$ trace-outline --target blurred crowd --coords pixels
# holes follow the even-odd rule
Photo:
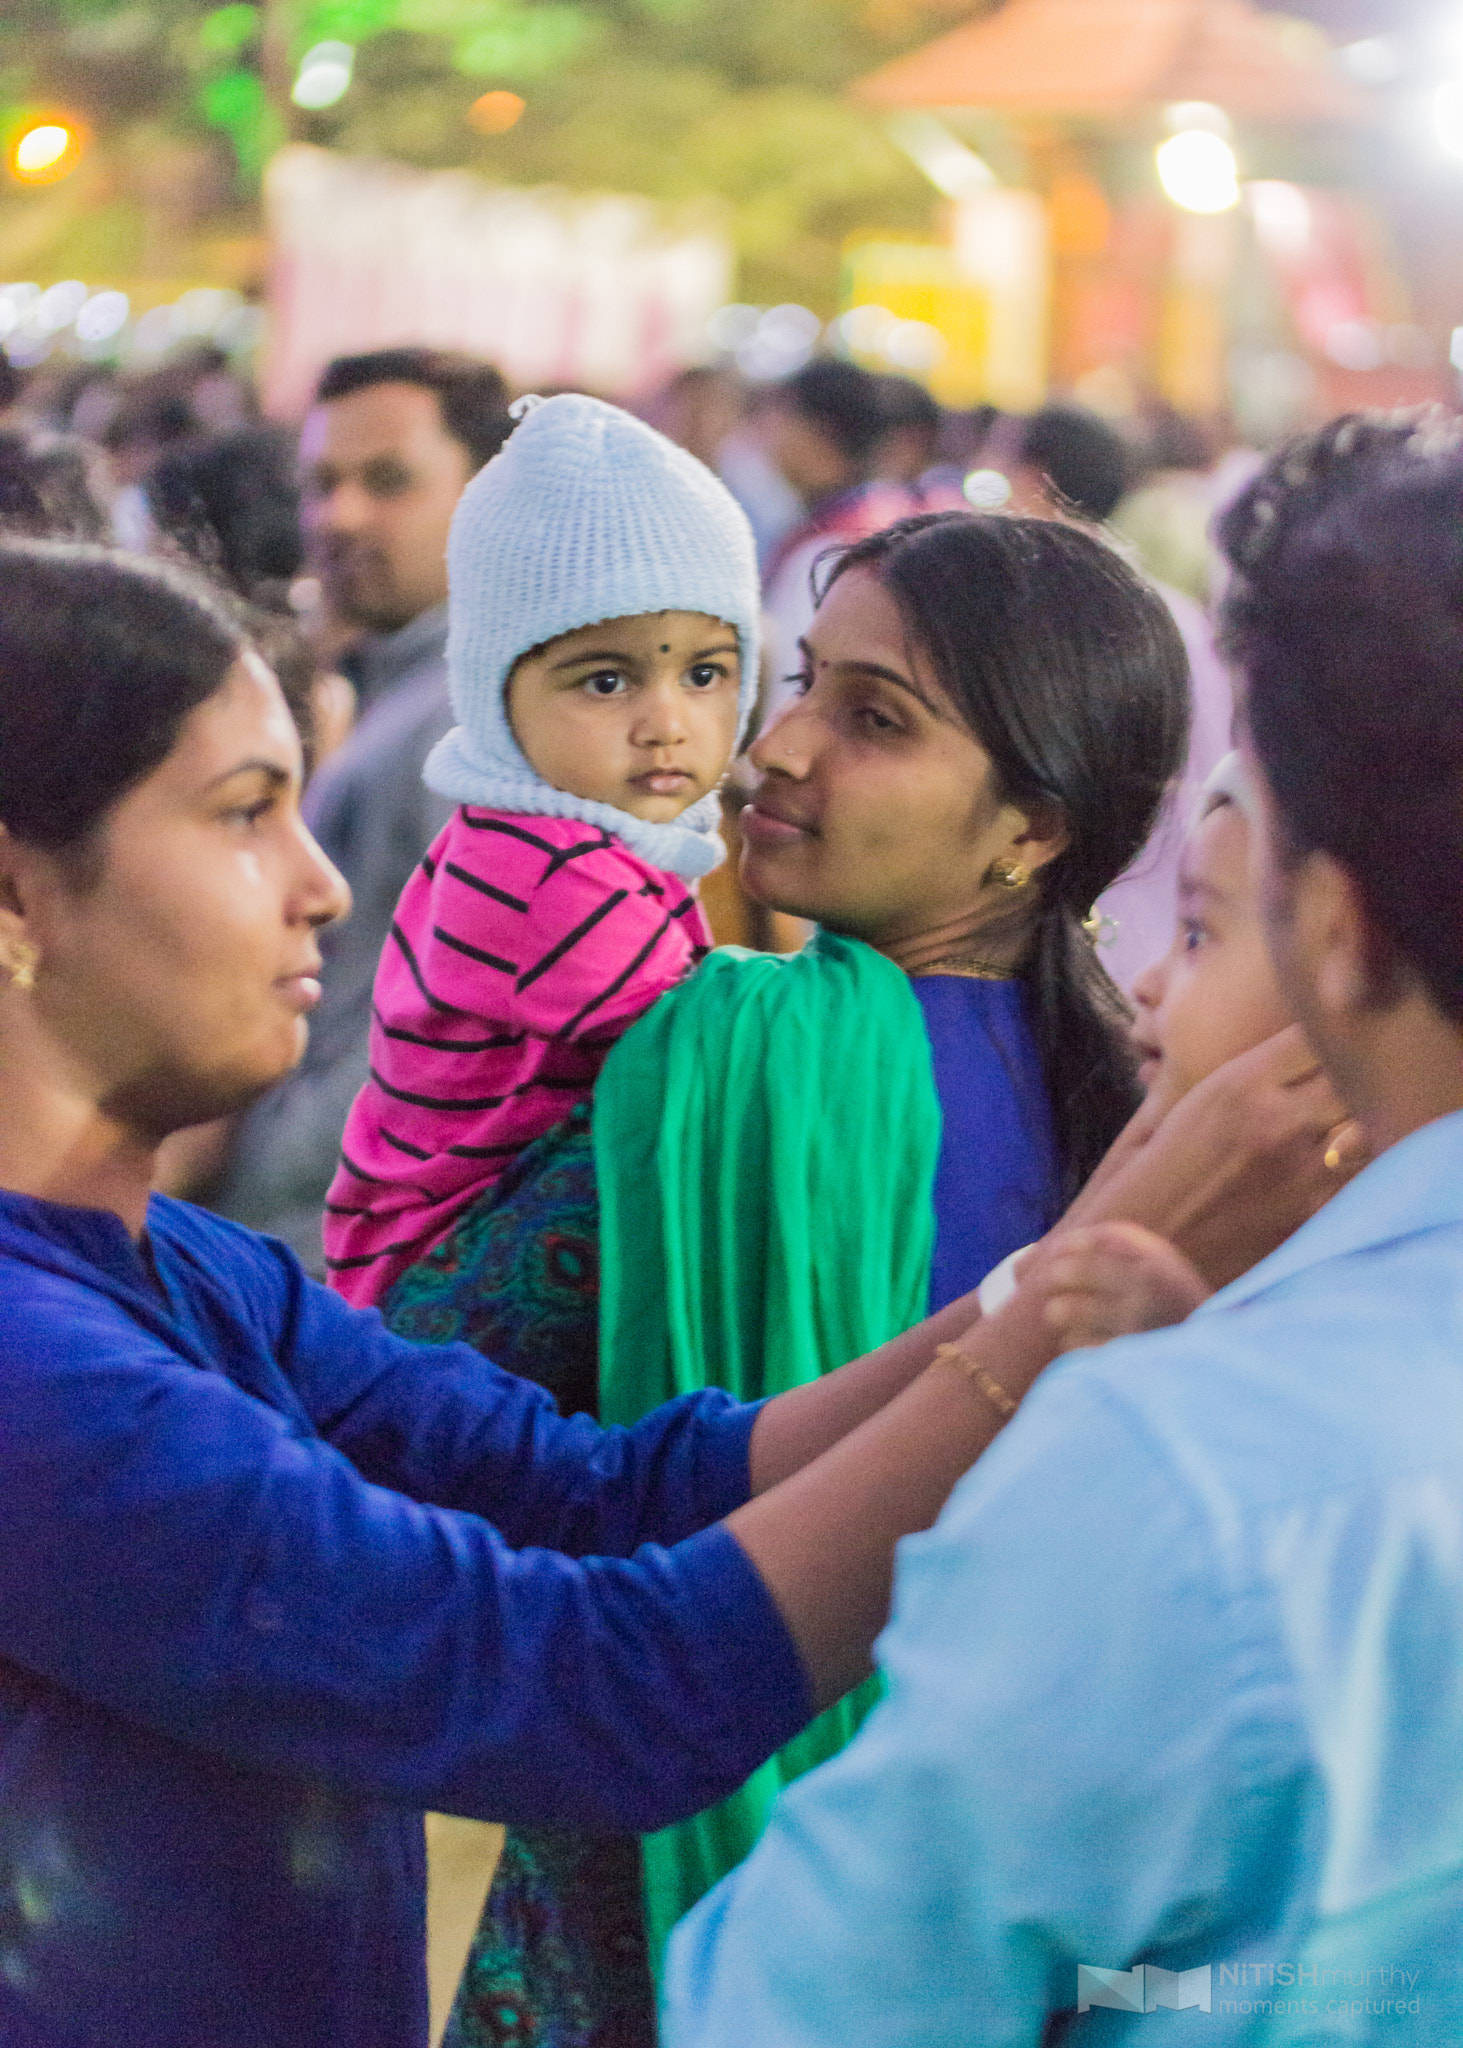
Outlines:
[[[457,497],[512,430],[511,391],[491,364],[412,347],[343,358],[327,367],[299,432],[264,420],[252,385],[217,348],[197,345],[143,375],[81,365],[15,372],[0,353],[0,531],[99,540],[188,560],[224,586],[285,688],[308,741],[310,825],[353,889],[353,917],[326,935],[325,995],[302,1067],[235,1126],[190,1133],[173,1144],[169,1184],[246,1223],[286,1236],[314,1272],[322,1271],[318,1222],[348,1110],[365,1077],[373,974],[402,888],[451,808],[423,785],[422,762],[449,725],[445,543]],[[1253,455],[1219,446],[1196,425],[1158,406],[1122,428],[1073,404],[1054,404],[1029,417],[943,409],[918,382],[822,357],[774,384],[752,385],[718,364],[687,368],[641,407],[646,419],[719,472],[752,521],[765,585],[764,722],[787,697],[823,561],[830,552],[916,512],[968,507],[1081,522],[1103,532],[1159,583],[1184,633],[1194,677],[1194,737],[1187,779],[1197,786],[1229,744],[1230,690],[1208,628],[1217,572],[1208,534],[1213,515],[1253,470]],[[1173,911],[1171,877],[1110,891],[1107,964],[1120,984],[1166,944]],[[707,893],[718,937],[774,946],[789,941],[721,875]]]

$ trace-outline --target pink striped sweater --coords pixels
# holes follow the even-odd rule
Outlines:
[[[681,880],[648,864],[607,832],[581,822],[461,807],[432,846],[403,893],[376,978],[369,1079],[352,1108],[325,1219],[325,1248],[333,1286],[356,1306],[378,1303],[401,1273],[442,1237],[527,1146],[589,1097],[608,1050],[631,1023],[702,958],[713,942],[700,903]]]

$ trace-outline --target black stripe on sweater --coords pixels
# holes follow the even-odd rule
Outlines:
[[[512,895],[474,875],[456,863],[448,861],[444,871],[456,880],[516,912],[527,913],[530,907],[527,901]]]
[[[559,851],[552,843],[518,826],[512,825],[499,818],[473,816],[465,809],[461,812],[462,822],[471,829],[495,833],[514,838],[552,857]]]
[[[423,998],[432,1008],[444,1015],[469,1017],[471,1013],[436,997],[428,987],[411,945],[397,921],[393,920],[390,927],[390,938],[398,947],[415,984]]]
[[[514,1090],[504,1094],[471,1098],[441,1098],[404,1090],[389,1084],[373,1067],[370,1071],[371,1079],[387,1096],[412,1106],[448,1113],[474,1113],[496,1108],[513,1099]],[[421,1153],[419,1157],[428,1158],[429,1153]],[[409,1150],[403,1142],[400,1149]]]
[[[432,1156],[430,1152],[403,1139],[383,1128],[378,1132],[383,1141],[399,1152],[420,1162],[429,1162]],[[423,1199],[431,1201],[437,1199],[419,1190],[423,1195]]]
[[[479,963],[515,977],[518,971],[515,963],[476,947],[448,932],[439,926],[433,926],[433,935],[439,942]]]
[[[541,884],[547,880],[569,862],[586,854],[613,848],[614,842],[610,834],[602,830],[598,838],[577,842],[568,847],[557,850],[540,879]]]
[[[553,946],[539,961],[518,976],[517,986],[520,993],[562,959],[608,915],[627,899],[628,891],[621,889],[614,892],[602,902],[578,925]]]
[[[588,1003],[555,1034],[556,1040],[570,1037],[593,1011],[620,991],[633,974],[637,972],[657,946],[673,920],[668,913],[654,934],[614,980]]]
[[[366,1184],[411,1193],[424,1203],[432,1203],[436,1198],[427,1190],[409,1183],[403,1183],[370,1173],[361,1167],[342,1149],[341,1158],[343,1164],[352,1176]],[[430,1158],[429,1154],[420,1152],[417,1148],[411,1148],[410,1155],[424,1161]],[[401,1144],[397,1143],[397,1149],[406,1150]]]
[[[516,1047],[524,1042],[527,1036],[527,1032],[505,1033],[474,1039],[443,1039],[413,1032],[404,1027],[387,1024],[379,1011],[372,1007],[375,1019],[384,1036],[393,1041],[415,1045],[424,1049],[473,1053]]]

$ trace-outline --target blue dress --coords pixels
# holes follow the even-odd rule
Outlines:
[[[934,1189],[936,1232],[929,1301],[932,1313],[972,1289],[1009,1254],[1028,1245],[1054,1225],[1060,1212],[1060,1171],[1052,1116],[1021,983],[932,974],[911,981],[928,1033],[944,1127]]]
[[[508,1820],[647,1829],[722,1796],[805,1721],[812,1705],[797,1654],[764,1586],[718,1519],[746,1498],[752,1409],[712,1391],[672,1403],[631,1430],[603,1430],[463,1347],[412,1345],[308,1280],[285,1247],[178,1203],[153,1198],[145,1256],[115,1216],[0,1193],[0,1997],[2,2048],[422,2048],[426,2040],[423,1808]]]

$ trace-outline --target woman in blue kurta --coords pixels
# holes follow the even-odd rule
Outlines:
[[[595,1146],[602,1208],[601,1415],[621,1424],[708,1382],[756,1399],[808,1380],[925,1312],[958,1298],[1056,1222],[1131,1117],[1139,1097],[1123,1007],[1084,927],[1092,903],[1142,847],[1185,752],[1188,693],[1185,649],[1160,598],[1095,537],[1053,522],[946,513],[909,519],[853,547],[836,560],[803,646],[795,696],[749,753],[759,780],[743,819],[743,882],[763,902],[817,922],[820,937],[795,961],[713,958],[651,1011],[612,1054],[595,1095]],[[845,1741],[868,1695],[827,1714],[717,1811],[651,1840],[644,1852],[653,1939],[750,1846],[778,1787]]]
[[[969,1304],[816,1385],[754,1408],[712,1391],[674,1403],[629,1430],[603,1430],[463,1348],[411,1345],[309,1282],[285,1247],[148,1193],[168,1134],[243,1106],[299,1057],[319,983],[315,930],[347,907],[344,887],[299,820],[300,746],[276,683],[227,613],[174,572],[95,549],[19,541],[0,545],[0,1499],[0,2043],[15,2048],[422,2048],[426,2028],[421,1810],[616,1829],[653,1827],[719,1796],[862,1671],[884,1611],[893,1541],[928,1518],[1001,1424],[953,1373],[923,1369],[970,1321]],[[1034,1337],[1005,1380],[1022,1392],[1050,1348]]]

